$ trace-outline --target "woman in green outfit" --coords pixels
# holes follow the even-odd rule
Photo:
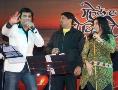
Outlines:
[[[109,26],[107,19],[104,17],[98,17],[93,20],[93,27],[92,32],[87,39],[87,36],[86,38],[84,48],[82,54],[84,65],[83,67],[81,80],[80,82],[81,86],[81,90],[111,90],[113,89],[112,85],[113,87],[112,72],[113,74],[112,62],[110,57],[110,53],[113,53],[115,51],[115,47],[116,43],[115,44],[115,39]]]

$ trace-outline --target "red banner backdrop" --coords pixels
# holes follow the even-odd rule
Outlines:
[[[0,13],[1,11],[0,18],[0,27],[2,27],[4,23],[8,20],[9,16],[11,16],[16,11],[23,7],[28,7],[32,9],[34,13],[35,17],[34,18],[34,22],[37,28],[38,27],[44,30],[44,29],[48,30],[53,29],[58,29],[59,25],[60,21],[59,23],[60,13],[62,13],[64,11],[68,11],[73,12],[78,20],[78,23],[74,23],[76,24],[75,28],[79,28],[77,29],[80,30],[84,33],[87,34],[90,32],[88,28],[89,28],[91,24],[91,20],[95,17],[100,16],[105,16],[108,20],[113,33],[116,38],[117,46],[118,47],[118,10],[117,0],[80,0],[49,0],[27,0],[29,1],[21,0],[11,0],[10,2],[5,0],[1,0],[0,7]],[[48,78],[45,76],[39,76],[41,77],[37,77],[37,84],[39,89],[40,87],[40,90],[44,90],[43,89],[47,83],[48,82]],[[115,90],[118,90],[118,80],[117,75],[118,77],[118,71],[117,71],[113,73],[114,85]],[[20,90],[24,90],[25,88],[22,82],[20,82],[19,86]],[[79,79],[77,82],[79,88]],[[48,38],[50,37],[45,37]]]

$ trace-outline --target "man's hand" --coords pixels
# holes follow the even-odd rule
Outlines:
[[[52,54],[59,54],[59,52],[60,52],[58,48],[53,48],[52,50]]]
[[[81,74],[81,67],[79,66],[77,66],[74,71],[74,75],[77,76]]]
[[[17,12],[12,16],[11,17],[9,20],[9,23],[12,25],[19,22],[19,16],[21,15]]]
[[[25,25],[26,25],[28,29],[34,29],[35,27],[33,22],[29,21],[30,22],[26,22]]]

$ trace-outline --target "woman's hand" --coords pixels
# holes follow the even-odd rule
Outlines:
[[[103,40],[98,33],[94,33],[93,36],[94,39],[99,42],[103,42]]]
[[[85,62],[88,73],[90,76],[93,74],[93,65],[91,64],[86,60]]]

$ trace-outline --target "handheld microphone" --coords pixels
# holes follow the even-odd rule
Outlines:
[[[93,28],[92,33],[94,33],[92,34],[97,33],[96,29]]]
[[[35,28],[34,24],[32,23],[34,22],[28,21],[26,24],[29,29],[34,30]]]
[[[36,28],[33,26],[29,28],[32,30],[34,30]]]
[[[95,33],[96,34],[97,33],[96,29],[93,29],[92,32],[94,40],[95,39],[96,39]]]

